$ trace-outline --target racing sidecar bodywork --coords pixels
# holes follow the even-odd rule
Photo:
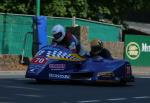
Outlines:
[[[111,60],[100,58],[85,58],[81,57],[77,54],[74,54],[68,49],[58,46],[48,45],[50,46],[46,46],[41,49],[32,60],[26,72],[26,78],[33,78],[37,80],[74,80],[87,81],[91,81],[98,82],[96,81],[108,82],[112,82],[123,83],[132,82],[134,81],[134,77],[133,77],[130,63],[124,60],[119,60],[115,59]]]

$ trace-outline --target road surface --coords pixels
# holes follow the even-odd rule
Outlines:
[[[136,76],[136,82],[132,84],[130,84],[126,86],[120,86],[110,85],[104,84],[106,85],[100,84],[95,84],[75,83],[54,82],[51,82],[43,84],[37,84],[34,80],[26,79],[23,74],[11,74],[7,73],[7,74],[3,73],[3,75],[0,75],[0,103],[150,103],[150,80],[149,76],[143,77],[145,76]]]

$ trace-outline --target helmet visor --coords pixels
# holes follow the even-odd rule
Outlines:
[[[57,32],[59,33],[53,34],[54,39],[57,40],[62,37],[63,33],[62,35],[62,32]]]

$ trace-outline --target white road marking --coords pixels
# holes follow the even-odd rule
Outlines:
[[[43,97],[39,95],[35,95],[29,94],[30,95],[25,94],[17,94],[15,95],[27,97],[38,98]]]
[[[150,96],[141,96],[139,97],[133,97],[131,98],[138,99],[145,99],[150,98]]]
[[[28,87],[16,86],[5,86],[5,88],[9,88],[22,89],[31,90],[40,91],[40,89],[32,88]]]
[[[101,101],[99,100],[88,100],[84,101],[79,101],[76,103],[97,103]]]
[[[105,101],[117,101],[130,100],[131,98],[134,99],[150,99],[150,96],[138,96],[138,97],[124,98],[113,98],[101,100],[95,99],[97,100],[91,100],[79,101],[75,101],[78,103],[99,103]],[[70,103],[68,102],[61,102],[64,103]]]
[[[15,103],[11,101],[12,102],[0,102],[1,103]]]
[[[9,99],[9,97],[0,97],[0,99]]]
[[[113,101],[117,101],[126,100],[128,98],[111,98],[113,99],[108,99],[106,100]]]

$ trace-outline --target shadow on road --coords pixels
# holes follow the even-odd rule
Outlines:
[[[42,81],[30,80],[32,81],[28,80],[30,81],[26,82],[27,84],[34,85],[61,85],[59,86],[64,85],[62,86],[66,85],[67,87],[67,85],[74,86],[87,86],[91,87],[89,86],[94,87],[125,87],[136,86],[132,83],[133,84],[127,84],[123,85],[125,84],[112,83],[100,82],[94,83],[96,82],[92,82],[78,81]]]

